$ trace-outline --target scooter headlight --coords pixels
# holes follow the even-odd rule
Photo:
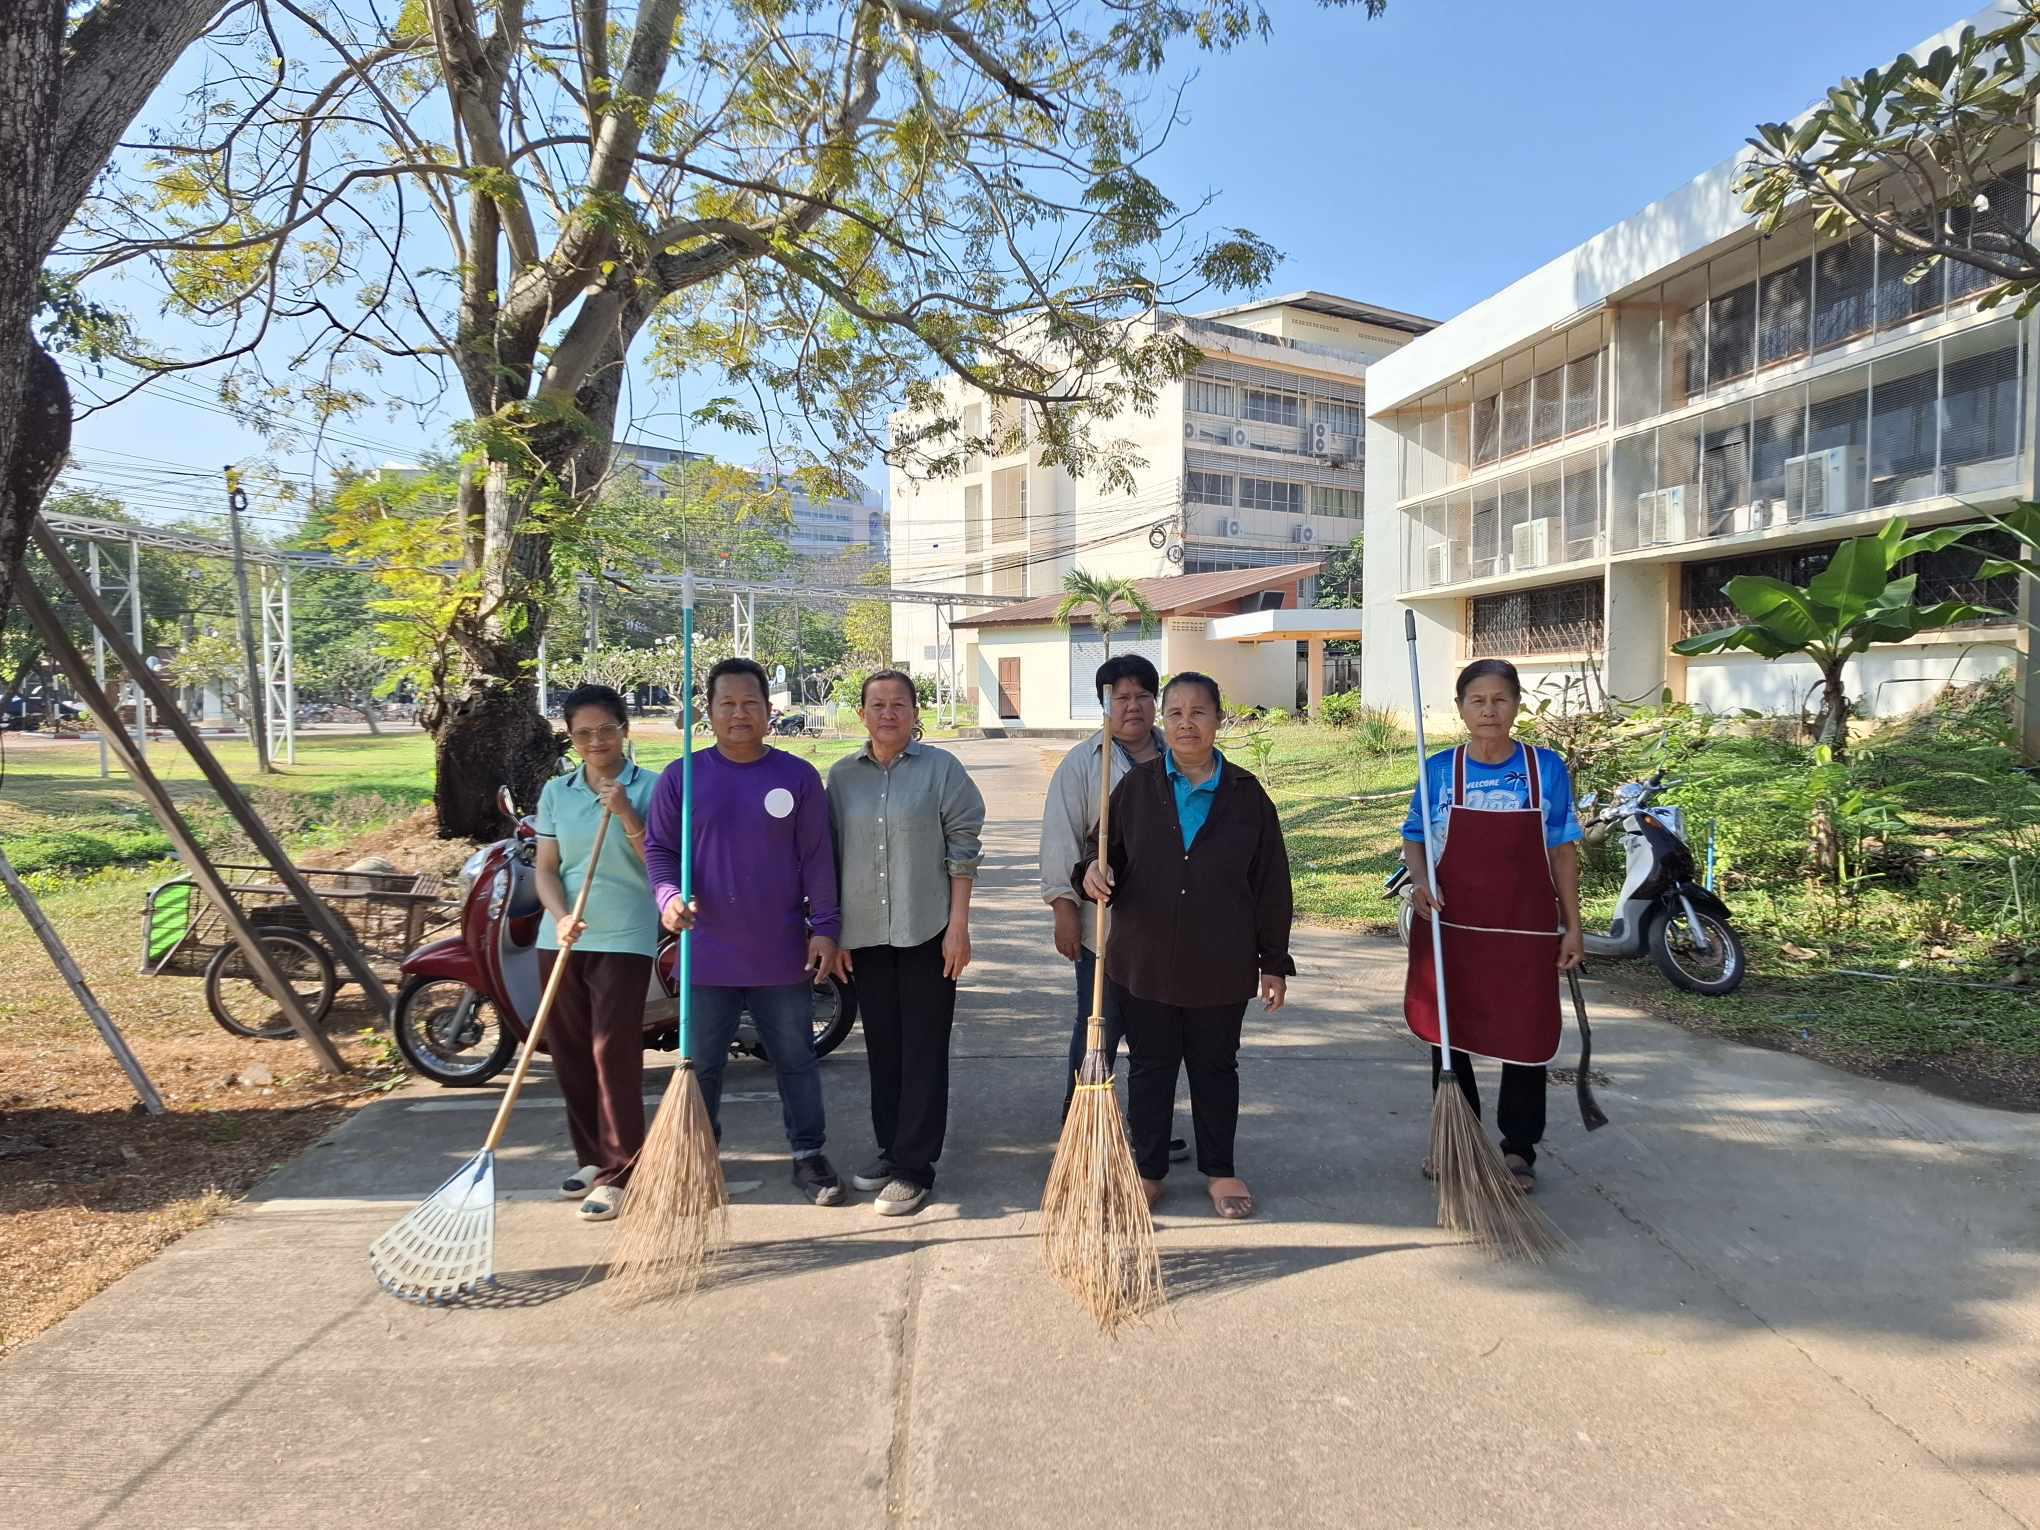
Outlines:
[[[459,874],[459,885],[463,899],[469,893],[482,870],[488,855],[488,849],[484,848],[476,851],[465,861]]]

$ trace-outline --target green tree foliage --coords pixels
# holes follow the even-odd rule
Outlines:
[[[2040,246],[2034,239],[2034,205],[2021,188],[2002,177],[2021,168],[2040,96],[2040,0],[2017,0],[2014,19],[1988,32],[1965,27],[1954,44],[1935,49],[1924,61],[1907,55],[1834,86],[1824,101],[1797,124],[1763,123],[1750,140],[1752,155],[1737,187],[1767,233],[1796,209],[1807,208],[1821,232],[1870,231],[1891,252],[1917,258],[1908,280],[1920,280],[1944,259],[1975,268],[2001,283],[1983,296],[1981,307],[2015,299],[2021,316],[2040,303]]]
[[[1150,317],[1210,293],[1256,288],[1273,271],[1274,250],[1247,230],[1206,228],[1203,204],[1179,205],[1146,168],[1170,117],[1149,96],[1173,51],[1227,52],[1270,31],[1258,0],[1096,7],[1073,0],[981,0],[966,6],[897,0],[693,9],[676,0],[537,8],[522,0],[420,0],[397,7],[338,0],[278,17],[282,44],[262,25],[224,29],[187,121],[153,123],[82,218],[63,268],[87,278],[139,262],[237,366],[230,402],[289,388],[323,418],[451,376],[467,413],[452,527],[464,585],[440,606],[463,689],[439,734],[442,829],[493,829],[492,785],[507,764],[521,795],[535,789],[552,741],[531,707],[530,676],[556,562],[585,556],[585,521],[606,477],[628,358],[647,337],[662,368],[711,380],[695,420],[768,436],[773,457],[823,493],[880,448],[922,473],[948,471],[994,443],[967,435],[931,373],[943,371],[1028,410],[1044,460],[1116,486],[1131,483],[1131,449],[1092,426],[1152,403],[1197,357],[1183,331]],[[919,424],[887,442],[884,423],[904,404]],[[157,368],[206,358],[132,355]]]
[[[889,603],[880,601],[857,601],[846,607],[843,619],[844,656],[869,668],[881,668],[890,664],[892,656],[892,611]],[[859,581],[875,587],[885,587],[891,582],[889,565],[874,565]]]
[[[298,659],[295,666],[296,688],[301,699],[326,700],[356,711],[367,724],[371,733],[379,733],[378,714],[381,700],[393,690],[401,675],[402,662],[390,654],[375,631],[361,628]]]
[[[1876,534],[1842,542],[1824,569],[1802,587],[1761,574],[1737,576],[1726,583],[1725,594],[1747,620],[1739,624],[1676,642],[1674,652],[1691,657],[1741,648],[1769,659],[1799,657],[1812,661],[1822,676],[1822,704],[1817,734],[1837,762],[1846,760],[1848,711],[1843,675],[1848,661],[1877,643],[1903,643],[1923,632],[2001,613],[1961,601],[1945,601],[1926,606],[1913,604],[1917,575],[1899,573],[1900,565],[1916,554],[1941,550],[1969,533],[1970,527],[1945,527],[1908,537],[1904,520],[1895,518]]]

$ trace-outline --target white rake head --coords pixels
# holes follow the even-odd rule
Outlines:
[[[437,1190],[374,1243],[369,1252],[371,1266],[381,1287],[398,1298],[423,1304],[444,1301],[494,1282],[495,1197],[493,1151],[485,1149],[457,1170]]]

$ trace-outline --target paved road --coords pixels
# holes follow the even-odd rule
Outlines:
[[[365,1110],[222,1222],[185,1240],[0,1367],[0,1525],[30,1527],[689,1526],[1619,1526],[1966,1527],[2040,1524],[2040,1126],[1777,1056],[1715,1043],[1604,1005],[1596,1036],[1612,1127],[1587,1139],[1557,1092],[1540,1193],[1577,1250],[1538,1270],[1490,1265],[1437,1230],[1416,1168],[1426,1113],[1423,1058],[1398,1021],[1399,953],[1382,943],[1305,931],[1292,1010],[1249,1026],[1239,1158],[1265,1209],[1252,1224],[1218,1223],[1193,1177],[1175,1188],[1160,1223],[1174,1317],[1115,1343],[1102,1340],[1039,1268],[1032,1215],[1055,1131],[1068,984],[1029,884],[1041,759],[1032,743],[960,745],[993,808],[971,979],[959,1015],[952,1138],[937,1199],[907,1225],[800,1203],[787,1183],[768,1071],[737,1066],[727,1115],[729,1172],[767,1179],[735,1212],[737,1246],[691,1305],[618,1314],[588,1277],[609,1240],[547,1194],[570,1164],[556,1097],[543,1089],[518,1112],[502,1161],[498,1297],[462,1310],[417,1310],[379,1295],[364,1264],[365,1245],[477,1144],[488,1118],[473,1099],[414,1089]],[[825,1066],[838,1160],[869,1148],[862,1057],[853,1043]]]

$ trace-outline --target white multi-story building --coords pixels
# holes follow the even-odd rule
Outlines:
[[[1140,461],[1131,490],[1113,489],[1041,463],[1038,445],[1024,439],[1010,456],[970,459],[956,476],[917,480],[896,467],[890,485],[893,584],[998,596],[1049,596],[1072,568],[1144,579],[1246,570],[1302,569],[1286,581],[1309,603],[1313,566],[1323,552],[1360,534],[1365,386],[1370,367],[1432,326],[1429,320],[1317,292],[1303,292],[1195,316],[1165,316],[1154,321],[1179,329],[1203,354],[1192,374],[1164,388],[1152,414],[1129,414],[1094,427],[1099,439],[1127,441]],[[947,627],[954,612],[904,604],[894,606],[894,657],[919,671],[936,672],[952,662],[966,687],[988,696],[996,685],[976,656],[977,629]],[[994,428],[1003,406],[950,380],[948,394],[966,435]],[[1290,705],[1296,638],[1262,636],[1261,642],[1289,644],[1288,678],[1268,703]]]
[[[872,561],[883,561],[887,548],[887,518],[884,506],[871,502],[869,491],[860,484],[858,496],[813,499],[797,481],[789,478],[781,481],[790,497],[790,515],[784,527],[784,537],[793,553],[799,558],[838,559],[855,547],[865,547]],[[636,442],[613,443],[611,476],[630,475],[643,484],[657,481],[663,472],[692,463],[712,460],[709,454]],[[765,488],[770,480],[761,476],[759,486]]]
[[[1917,526],[1961,520],[2024,496],[2030,477],[2026,394],[2034,366],[2031,324],[1976,307],[1987,277],[1949,263],[1914,281],[1916,261],[1865,236],[1819,236],[1803,214],[1761,237],[1735,191],[1740,155],[1467,310],[1373,367],[1368,380],[1364,691],[1384,703],[1408,697],[1403,611],[1417,613],[1427,704],[1449,704],[1451,675],[1470,657],[1515,659],[1532,686],[1594,669],[1612,696],[1654,699],[1663,691],[1707,708],[1797,712],[1817,678],[1812,666],[1737,653],[1685,660],[1669,652],[1674,641],[1738,621],[1722,586],[1739,573],[1806,582],[1840,541],[1902,515]],[[1974,679],[2011,661],[2020,630],[2010,621],[1970,626],[1871,651],[1853,664],[1849,692],[1866,711],[1881,715],[1920,704],[1951,679]],[[1919,599],[1964,598],[2009,609],[2011,582],[1977,580],[1975,555],[1953,551],[1918,560]],[[2022,162],[2013,160],[1983,206],[1956,216],[2027,219]]]

